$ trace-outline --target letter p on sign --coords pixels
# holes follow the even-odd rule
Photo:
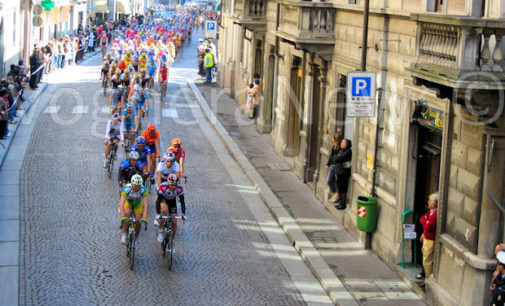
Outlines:
[[[352,87],[353,91],[352,95],[355,96],[360,97],[364,96],[367,97],[371,96],[371,78],[369,77],[355,77],[357,78],[353,78],[353,82]]]

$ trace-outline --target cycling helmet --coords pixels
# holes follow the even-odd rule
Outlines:
[[[181,145],[181,139],[179,138],[176,138],[172,139],[172,145]]]
[[[121,73],[121,71],[120,70],[116,70],[115,74],[118,75],[122,74]]]
[[[133,103],[130,102],[126,104],[127,108],[129,109],[133,109],[133,105],[134,107]]]
[[[140,158],[140,154],[136,151],[131,151],[128,156],[130,158],[128,159],[138,160]]]
[[[134,79],[139,79],[140,77],[141,76],[137,73],[134,74]]]
[[[146,142],[146,141],[145,137],[141,136],[140,136],[136,138],[136,143],[139,144],[145,144]]]
[[[117,64],[113,62],[111,65],[111,68],[116,68],[117,66]]]
[[[114,113],[112,116],[112,119],[115,120],[119,120],[120,117],[118,113]]]
[[[166,59],[166,55],[164,53],[162,56],[163,61],[164,60]]]
[[[143,180],[141,176],[138,174],[136,174],[131,177],[131,183],[132,185],[141,186],[143,184]]]
[[[150,132],[156,131],[156,128],[154,124],[150,124],[147,126],[147,130]]]
[[[104,66],[108,66],[109,65],[109,61],[107,60],[104,61]]]
[[[167,182],[172,185],[176,185],[178,183],[178,179],[177,174],[176,176],[173,172],[172,174],[169,174],[167,178]]]
[[[175,160],[175,155],[171,152],[167,153],[164,156],[165,161],[172,162],[176,161]]]
[[[126,69],[125,69],[124,73],[127,74],[131,73],[130,72],[128,68]]]

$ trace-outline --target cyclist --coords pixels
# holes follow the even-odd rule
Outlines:
[[[167,149],[167,153],[172,152],[174,155],[177,163],[179,164],[180,168],[180,177],[184,177],[184,169],[185,155],[185,151],[183,147],[181,147],[181,139],[179,138],[173,138],[171,142],[171,146]]]
[[[125,245],[127,236],[126,234],[128,223],[126,222],[133,211],[136,219],[146,224],[148,209],[148,193],[143,185],[143,181],[141,175],[133,175],[131,179],[131,183],[123,187],[121,191],[121,195],[119,205],[120,213],[122,220],[122,230],[121,243]],[[135,230],[136,232],[135,236],[138,238],[140,231],[141,224],[140,222],[136,224]],[[135,240],[135,249],[137,246],[139,240]]]
[[[154,172],[154,168],[156,164],[156,158],[159,157],[159,152],[161,152],[160,147],[160,136],[154,124],[149,124],[146,130],[142,132],[142,136],[146,139],[146,143],[149,147],[152,153],[150,157],[151,159],[151,167],[149,170],[150,172]]]
[[[116,69],[115,75],[111,78],[111,83],[113,90],[109,100],[110,105],[113,112],[114,112],[117,105],[122,105],[122,89],[118,86],[122,85],[122,80],[120,79],[121,73],[120,69]]]
[[[138,152],[139,154],[139,160],[143,165],[143,173],[149,173],[149,169],[151,168],[151,157],[150,159],[151,152],[150,148],[146,145],[146,140],[144,137],[140,136],[136,138],[136,143],[135,145],[131,147],[131,152]]]
[[[180,175],[180,169],[179,164],[175,161],[175,157],[173,153],[166,153],[161,161],[158,163],[156,171],[156,182],[157,186],[161,186],[162,183],[167,180],[167,177],[171,174],[175,174],[178,178]]]
[[[100,40],[100,44],[102,56],[105,56],[107,51],[108,43],[108,39],[106,34],[105,33],[101,36]],[[111,56],[110,53],[108,53],[109,57]]]
[[[122,114],[122,121],[124,125],[124,129],[125,133],[130,139],[130,143],[133,143],[135,138],[135,134],[133,131],[135,127],[134,124],[136,116],[136,114],[133,103],[127,103],[126,107],[123,111]]]
[[[178,177],[174,174],[170,174],[165,182],[160,185],[156,202],[156,209],[157,213],[156,220],[159,219],[159,215],[163,216],[167,216],[169,213],[172,218],[172,225],[173,239],[175,239],[177,228],[177,223],[175,217],[177,216],[177,212],[176,197],[179,197],[180,203],[181,205],[182,219],[184,223],[186,210],[183,189],[178,183]],[[159,224],[158,242],[163,243],[163,233],[164,221]]]
[[[113,144],[117,153],[117,147],[118,143],[122,144],[123,140],[123,125],[119,118],[119,114],[114,113],[111,119],[108,121],[105,136],[105,153],[104,168],[107,167],[108,160],[107,158],[109,154],[111,145]]]
[[[148,62],[147,66],[146,66],[150,81],[149,83],[151,88],[152,87],[153,87],[154,80],[155,74],[156,76],[157,66],[153,58],[150,58]]]
[[[102,86],[103,89],[106,85],[106,78],[108,78],[110,68],[109,65],[109,61],[107,60],[105,60],[101,70],[101,74]]]
[[[148,111],[149,109],[149,101],[148,96],[140,85],[139,85],[135,88],[135,92],[133,94],[136,98],[136,105],[137,113],[138,111],[143,118]]]
[[[143,164],[139,161],[140,155],[138,152],[133,151],[128,154],[128,158],[122,161],[119,168],[118,179],[118,183],[121,188],[125,186],[127,182],[129,182],[133,175],[138,174],[143,174]]]
[[[158,73],[158,80],[160,89],[160,93],[162,91],[161,88],[162,85],[167,86],[168,74],[168,69],[166,65],[162,65],[159,70]],[[165,93],[166,95],[166,92]]]

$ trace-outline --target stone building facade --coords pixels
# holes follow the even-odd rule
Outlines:
[[[435,254],[435,274],[426,281],[425,299],[435,305],[482,305],[489,302],[490,293],[487,288],[495,262],[493,251],[496,244],[505,240],[504,216],[505,212],[505,79],[504,66],[505,5],[500,0],[371,0],[368,32],[367,71],[377,72],[377,102],[380,118],[349,118],[346,113],[347,73],[360,69],[363,28],[363,0],[304,1],[292,0],[223,0],[219,47],[219,85],[242,105],[246,103],[246,86],[257,72],[262,78],[262,94],[257,129],[268,135],[278,154],[287,162],[298,177],[312,187],[316,196],[327,205],[326,165],[333,133],[339,132],[353,141],[352,177],[347,198],[348,208],[342,213],[333,211],[350,232],[366,243],[389,265],[396,268],[402,257],[402,215],[419,229],[418,219],[425,210],[427,195],[437,191],[440,197]],[[369,238],[356,227],[356,197],[372,191],[375,164],[375,192],[379,207],[378,228]],[[419,257],[419,245],[407,240],[407,258]]]

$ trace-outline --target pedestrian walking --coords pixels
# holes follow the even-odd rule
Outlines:
[[[335,203],[340,200],[340,196],[339,191],[336,184],[336,164],[335,160],[338,152],[340,149],[340,144],[342,140],[340,133],[334,133],[332,137],[332,145],[331,150],[326,166],[326,170],[328,170],[327,183],[329,187],[330,191],[328,197],[330,203]]]
[[[424,275],[421,273],[415,277],[419,279],[424,277],[426,279],[431,275],[433,271],[434,253],[434,246],[436,231],[437,210],[439,197],[437,193],[429,194],[428,201],[428,207],[429,211],[420,218],[420,222],[422,225],[424,231],[420,238],[422,244],[423,264]]]

